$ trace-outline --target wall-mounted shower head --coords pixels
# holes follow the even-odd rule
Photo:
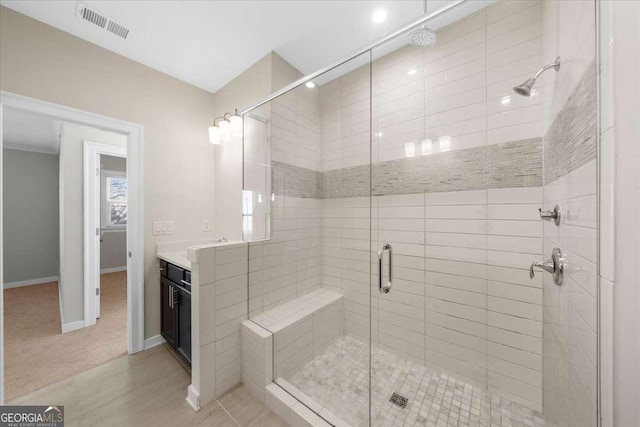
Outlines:
[[[529,78],[522,84],[513,88],[514,91],[520,95],[528,97],[531,95],[531,90],[537,80],[534,78]]]
[[[553,68],[557,72],[560,68],[560,57],[557,57],[554,62],[543,67],[535,74],[533,78],[530,78],[520,85],[514,87],[513,89],[517,94],[528,97],[531,96],[531,91],[537,79],[542,73],[548,69]]]

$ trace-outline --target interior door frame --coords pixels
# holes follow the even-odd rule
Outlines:
[[[83,140],[83,177],[84,253],[84,327],[90,326],[95,324],[99,315],[99,308],[100,298],[96,291],[100,283],[100,258],[101,250],[99,237],[101,233],[101,187],[102,183],[101,170],[101,156],[106,155],[127,158],[127,148],[115,145]],[[127,224],[125,233],[129,234],[129,224]],[[127,205],[130,201],[127,192]],[[127,183],[129,178],[127,169]]]
[[[2,113],[4,108],[26,111],[73,123],[90,126],[104,130],[127,135],[127,162],[129,210],[127,241],[127,309],[128,353],[132,354],[144,350],[144,215],[143,180],[144,127],[141,125],[53,103],[5,91],[0,91],[0,163],[2,159]],[[4,404],[4,349],[3,292],[0,292],[0,404]],[[4,291],[2,261],[3,255],[2,242],[0,242],[0,290]],[[0,172],[0,235],[3,229],[2,206],[2,177]]]

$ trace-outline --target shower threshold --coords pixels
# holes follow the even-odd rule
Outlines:
[[[371,361],[371,376],[372,426],[475,426],[520,426],[541,427],[546,425],[543,415],[539,412],[460,380],[378,348],[374,348]],[[342,336],[323,352],[291,374],[286,381],[320,406],[326,409],[351,426],[369,426],[369,344],[349,336]],[[407,398],[406,406],[402,407],[391,397],[395,395]]]

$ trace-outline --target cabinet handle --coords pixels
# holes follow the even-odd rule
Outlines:
[[[172,310],[174,306],[174,299],[173,297],[174,293],[172,284],[169,288],[169,305]]]

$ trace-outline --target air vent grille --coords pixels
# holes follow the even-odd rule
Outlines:
[[[96,10],[89,7],[85,4],[81,2],[78,2],[77,15],[84,20],[96,25],[126,40],[131,30],[125,26],[120,24]]]
[[[113,21],[109,21],[107,28],[107,30],[118,36],[123,38],[126,39],[128,35],[130,30],[127,28]]]
[[[93,10],[92,10],[85,6],[81,10],[81,17],[85,20],[90,22],[104,29],[108,19],[104,16],[100,14]]]

